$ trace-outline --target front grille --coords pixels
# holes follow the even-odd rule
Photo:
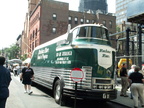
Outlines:
[[[111,79],[109,78],[94,78],[93,80],[93,84],[92,88],[95,89],[108,90],[112,90],[113,88],[113,84]]]
[[[95,83],[99,83],[106,84],[110,84],[111,82],[111,80],[99,79],[95,79]]]

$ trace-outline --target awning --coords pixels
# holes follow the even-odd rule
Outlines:
[[[13,64],[22,64],[22,60],[18,59],[10,59],[12,60],[8,60],[8,63],[12,65]]]
[[[23,64],[26,63],[30,63],[31,59],[32,58],[28,58],[24,60],[23,63]]]

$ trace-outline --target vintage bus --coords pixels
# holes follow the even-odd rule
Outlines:
[[[107,28],[102,25],[96,24],[84,24],[76,27],[70,30],[65,34],[58,37],[39,46],[34,49],[31,60],[31,65],[34,70],[35,74],[35,78],[34,82],[41,85],[46,87],[52,90],[54,94],[54,98],[56,102],[56,103],[60,104],[65,101],[65,97],[71,97],[71,98],[75,96],[75,82],[73,82],[70,76],[71,70],[75,68],[78,68],[82,70],[84,74],[84,78],[77,85],[77,98],[80,99],[95,99],[107,101],[109,100],[116,99],[117,95],[117,91],[115,88],[114,74],[115,64],[115,49],[113,49],[109,40],[109,37]]]

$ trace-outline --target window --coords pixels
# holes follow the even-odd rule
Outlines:
[[[36,29],[35,36],[37,36],[37,27]]]
[[[33,29],[33,40],[35,35],[35,34]]]
[[[32,40],[33,34],[30,35],[30,40]]]
[[[73,33],[73,38],[76,38],[78,35],[78,30],[80,29],[77,28],[75,29],[74,29],[72,33]]]
[[[70,17],[72,16],[68,17],[69,24],[73,23],[72,22],[72,17]]]
[[[112,28],[112,21],[109,21],[109,27]]]
[[[78,18],[76,16],[75,18],[74,21],[75,19],[75,24],[78,24]]]
[[[34,41],[32,44],[32,50],[34,50]]]
[[[86,23],[90,23],[90,19],[89,21],[87,18]]]
[[[96,23],[95,22],[95,20],[92,20],[92,24]]]
[[[103,25],[106,26],[106,22],[107,21],[103,20]]]
[[[57,16],[54,12],[53,16],[53,20],[56,20],[57,18]]]
[[[84,19],[82,19],[80,20],[81,24],[84,24]]]
[[[108,41],[108,33],[107,29],[105,29],[101,27],[89,26],[87,26],[79,28],[79,31],[74,34],[78,34],[75,36],[82,37],[89,37],[96,38],[107,39]]]
[[[56,33],[56,28],[54,26],[52,29],[52,33]]]

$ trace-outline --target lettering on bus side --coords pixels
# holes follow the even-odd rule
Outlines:
[[[40,49],[38,52],[37,60],[38,58],[38,60],[43,59],[47,59],[48,57],[49,48],[43,48],[45,49]]]
[[[99,52],[105,53],[103,55],[102,53],[102,57],[109,58],[111,57],[107,54],[106,53],[109,53],[110,55],[111,51],[109,51],[106,49],[107,50],[101,49],[100,50]]]
[[[57,59],[55,63],[58,64],[71,64],[71,61],[69,57],[72,56],[72,51],[64,51],[62,52],[57,52],[56,55]]]

